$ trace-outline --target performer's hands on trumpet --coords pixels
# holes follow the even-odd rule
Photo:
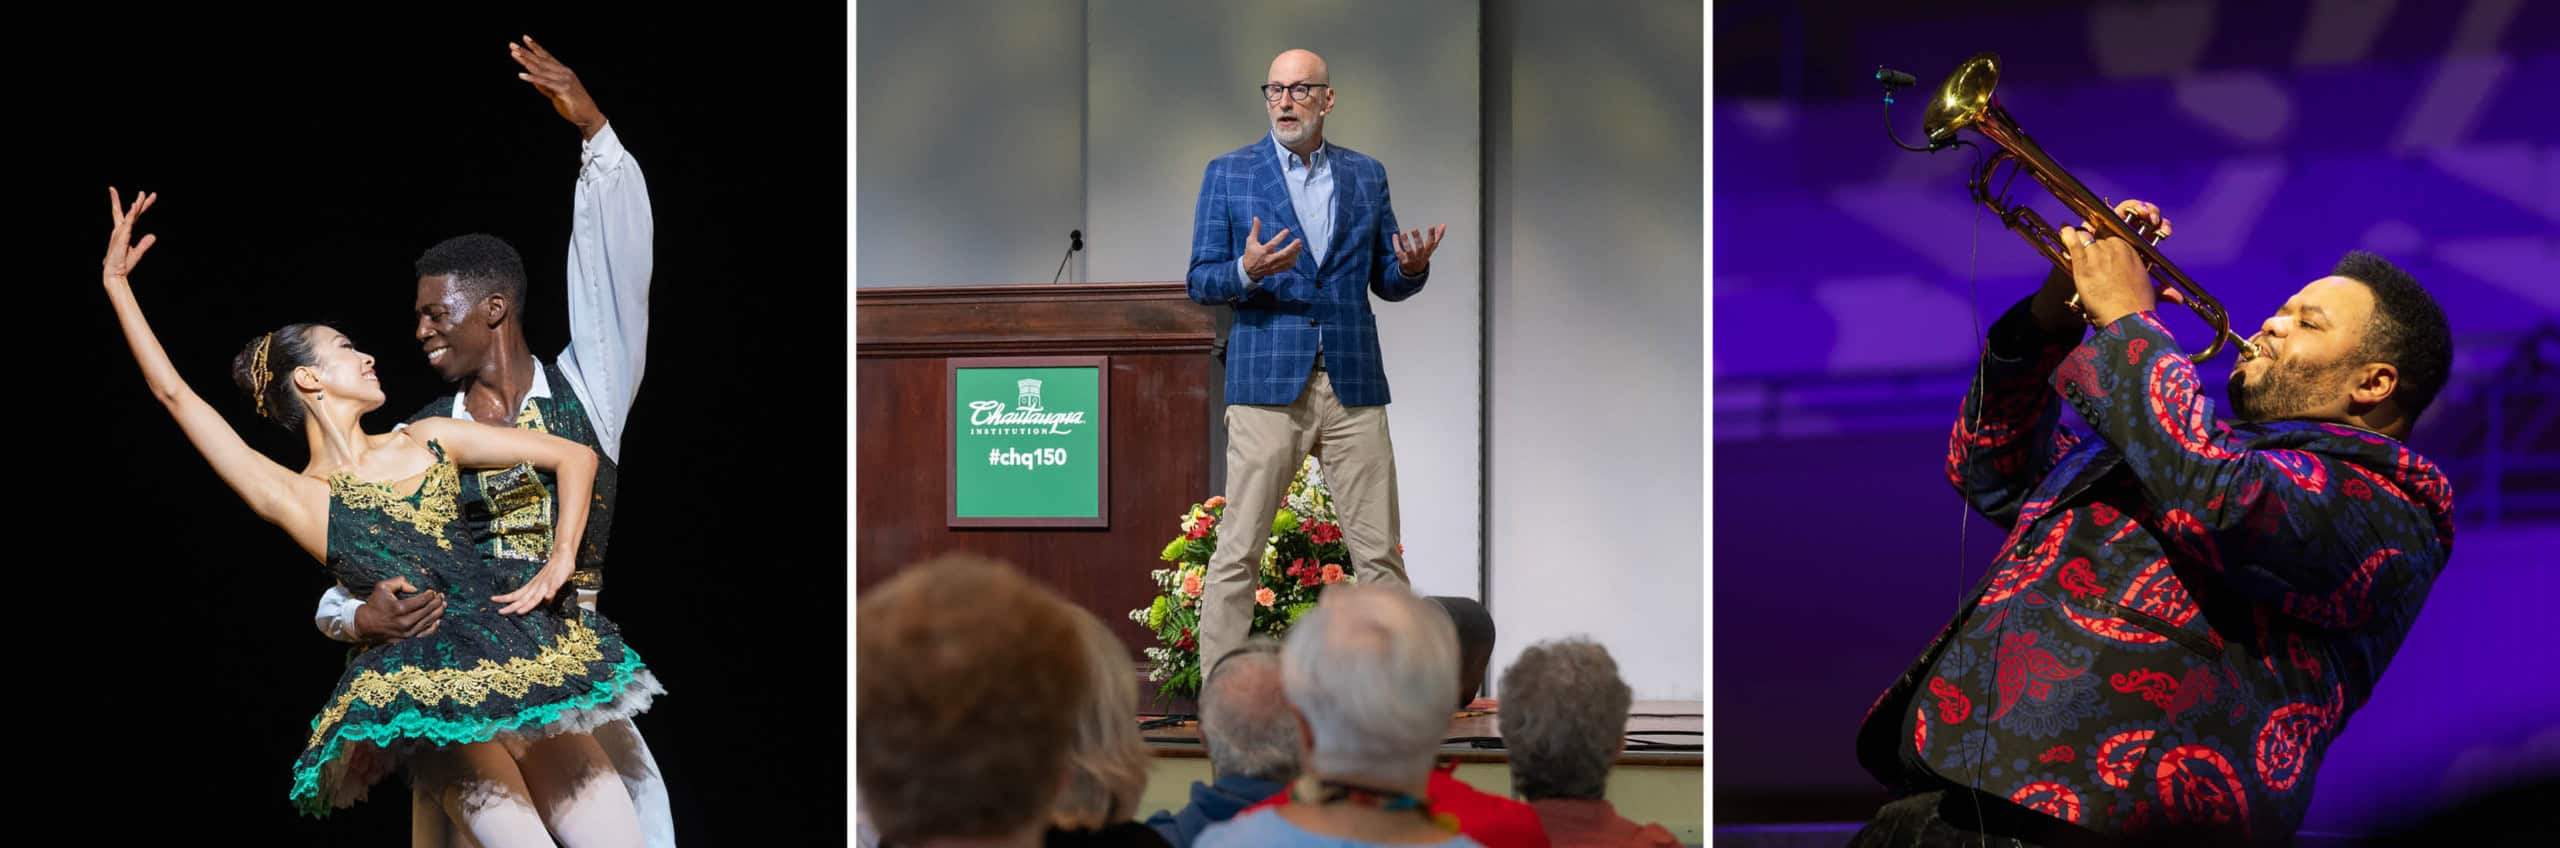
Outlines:
[[[2183,293],[2171,287],[2156,287],[2143,258],[2130,245],[2117,238],[2102,237],[2096,222],[2084,222],[2084,227],[2064,226],[2058,231],[2073,265],[2072,282],[2077,295],[2076,308],[2093,326],[2104,327],[2129,314],[2154,310],[2160,299],[2184,305]],[[2137,231],[2156,232],[2155,241],[2168,237],[2172,226],[2155,205],[2134,199],[2115,204],[2114,213],[2134,224]]]
[[[2151,308],[2158,297],[2139,258],[2130,247],[2112,239],[2098,239],[2094,222],[2085,222],[2087,227],[2062,227],[2058,234],[2072,258],[2075,272],[2067,274],[2057,269],[2049,274],[2031,307],[2040,325],[2050,332],[2070,332],[2085,324],[2104,326],[2114,317]],[[2136,230],[2153,236],[2155,242],[2169,236],[2173,228],[2155,204],[2129,199],[2115,205],[2114,212],[2134,224]],[[2110,288],[2102,301],[2110,305],[2109,320],[2101,320],[2091,301],[2086,282],[2101,273],[2110,275],[2097,285]],[[2081,259],[2099,247],[2092,240],[2112,246],[2123,266],[2112,263],[2089,264]],[[2124,284],[2129,268],[2132,284],[2143,292],[2139,307],[2114,311],[2117,306],[2135,300],[2113,289]],[[2170,288],[2164,293],[2173,302],[2184,302],[2178,292]]]
[[[2037,318],[2050,329],[2061,320],[2048,302],[2057,290],[2064,293],[2063,311],[2075,312],[2091,326],[2104,327],[2129,314],[2155,310],[2159,301],[2188,306],[2183,290],[2158,284],[2140,254],[2122,240],[2103,235],[2095,222],[2084,222],[2085,227],[2062,227],[2058,232],[2074,268],[2067,278],[2058,272],[2050,277],[2036,304]],[[2130,199],[2116,205],[2113,211],[2132,224],[2137,233],[2151,236],[2155,244],[2169,236],[2173,227],[2156,205]],[[2257,345],[2238,333],[2225,330],[2243,362],[2258,356]]]

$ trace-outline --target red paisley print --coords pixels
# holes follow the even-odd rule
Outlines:
[[[2308,703],[2292,703],[2275,710],[2256,734],[2253,752],[2253,761],[2257,775],[2264,784],[2275,791],[2290,791],[2303,776],[2314,740],[2331,726],[2332,716],[2323,705]]]
[[[2191,669],[2181,681],[2177,692],[2166,708],[2173,719],[2187,710],[2213,701],[2216,695],[2217,681],[2211,670],[2203,668]]]
[[[2012,560],[1993,577],[1989,586],[1978,605],[1989,605],[2004,601],[2045,577],[2058,557],[2060,550],[2073,521],[2071,512],[2064,511],[2061,518],[2025,560]]]
[[[2166,673],[2145,669],[2135,669],[2129,672],[2110,675],[2109,682],[2116,691],[2131,694],[2138,694],[2146,700],[2163,707],[2170,703],[2178,687],[2178,679]]]
[[[2057,428],[2053,430],[2048,461],[2058,460],[2063,456],[2067,454],[2081,442],[2081,436],[2067,429]]]
[[[2059,582],[2072,597],[2079,598],[2103,594],[2104,590],[2097,582],[2086,558],[2075,558],[2063,566]]]
[[[2198,614],[2197,607],[2164,558],[2150,563],[2128,585],[2117,602],[2122,606],[2143,612],[2174,625],[2185,626]],[[2132,625],[2122,618],[2084,613],[2064,603],[2062,609],[2067,619],[2088,633],[2103,638],[2128,644],[2157,644],[2167,641],[2166,637]],[[2064,584],[2068,588],[2071,584],[2066,570]]]
[[[2309,493],[2318,494],[2325,491],[2328,477],[2325,463],[2311,453],[2298,450],[2275,450],[2262,452],[2258,455],[2276,468],[2298,487]]]
[[[2287,614],[2318,625],[2339,628],[2349,628],[2361,625],[2371,617],[2372,609],[2370,594],[2375,576],[2383,562],[2402,553],[2399,549],[2385,548],[2368,555],[2335,591],[2319,596],[2289,594],[2284,597],[2284,609]]]
[[[2293,666],[2306,672],[2315,680],[2321,677],[2323,668],[2318,655],[2309,648],[2299,635],[2288,633],[2287,638],[2287,654]]]
[[[1915,724],[1913,743],[1915,753],[1925,756],[1929,725],[1926,708],[1921,707],[1916,709]]]
[[[2122,732],[2103,740],[2097,747],[2093,756],[2101,781],[2111,787],[2121,790],[2131,789],[2134,771],[2146,754],[2149,741],[2156,734],[2154,730],[2145,729]]]
[[[2105,397],[2108,393],[2100,385],[2098,379],[2095,348],[2084,345],[2073,350],[2069,356],[2054,372],[2055,385],[2067,391],[2076,386],[2080,394],[2089,397]]]
[[[2129,672],[2109,675],[2109,684],[2119,692],[2135,694],[2165,710],[2172,721],[2187,710],[2214,701],[2218,683],[2211,670],[2204,668],[2190,669],[2182,679],[2163,672],[2138,668]]]
[[[2168,641],[2166,637],[2135,627],[2122,618],[2084,613],[2067,604],[2060,605],[2066,618],[2086,632],[2104,639],[2130,644],[2156,644]]]
[[[2038,756],[2038,762],[2045,763],[2066,763],[2074,761],[2076,757],[2076,750],[2067,744],[2051,748]]]
[[[2440,504],[2445,512],[2450,513],[2452,506],[2452,495],[2449,481],[2433,463],[2402,446],[2398,448],[2394,478],[2407,483],[2401,489],[2412,492],[2422,503]]]
[[[1956,686],[1942,677],[1932,678],[1929,686],[1931,693],[1940,698],[1939,705],[1942,720],[1950,725],[1963,723],[1969,715],[1971,704],[1969,698]]]
[[[2138,365],[2142,361],[2142,357],[2149,345],[2149,339],[2136,338],[2129,341],[2127,348],[2127,355],[2126,364],[2131,365]]]
[[[2242,498],[2245,510],[2244,526],[2251,532],[2261,537],[2269,537],[2277,535],[2285,525],[2289,508],[2287,499],[2282,498],[2260,499],[2259,495],[2265,486],[2260,482],[2253,482],[2244,487]]]
[[[2164,535],[2178,553],[2191,560],[2205,564],[2218,574],[2223,570],[2217,547],[2212,540],[2207,527],[2193,515],[2181,509],[2171,509],[2161,519],[2160,525]]]
[[[2120,511],[2107,503],[2098,503],[2091,506],[2091,514],[2094,521],[2100,526],[2113,525],[2121,516]]]
[[[2197,607],[2164,558],[2151,563],[2128,585],[2119,602],[2123,605],[2180,626],[2187,624],[2199,613]]]
[[[2010,800],[2029,809],[2070,822],[2076,823],[2080,820],[2082,803],[2078,794],[2065,784],[2052,781],[2036,781],[2021,787],[2010,796]]]
[[[2022,694],[2040,700],[2048,699],[2052,690],[2051,682],[2071,679],[2086,673],[2086,669],[2066,667],[2048,651],[2034,647],[2039,634],[2031,632],[2004,634],[1997,652],[1997,705],[1990,719],[1997,721],[2015,705]]]
[[[2350,496],[2368,499],[2377,492],[2403,501],[2407,500],[2406,494],[2394,483],[2361,466],[2346,462],[2342,467],[2354,476],[2348,478],[2343,488]],[[2366,493],[2362,495],[2355,494],[2360,488]]]
[[[2158,425],[2182,448],[2191,454],[2208,460],[2226,460],[2238,456],[2220,444],[2227,430],[2210,416],[2210,403],[2199,395],[2194,369],[2183,357],[2167,356],[2153,361],[2146,384],[2149,407]]]
[[[2247,821],[2247,798],[2243,792],[2238,774],[2224,756],[2208,747],[2190,744],[2174,748],[2165,754],[2155,772],[2155,786],[2163,811],[2172,822],[2184,824],[2239,824],[2245,829]]]

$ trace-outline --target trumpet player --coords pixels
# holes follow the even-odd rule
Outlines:
[[[2371,693],[2419,612],[2452,547],[2451,492],[2445,474],[2402,442],[2448,378],[2452,347],[2444,312],[2409,275],[2373,253],[2351,252],[2262,321],[2228,380],[2224,419],[2155,309],[2185,301],[2177,289],[2157,290],[2135,249],[2092,225],[2058,230],[2071,264],[1997,320],[1949,443],[1946,477],[1978,513],[2010,531],[1999,560],[1963,607],[1871,709],[1855,740],[1861,764],[1896,792],[1852,845],[2064,845],[2290,839],[2309,807],[2320,760]],[[2127,200],[2115,213],[2165,236],[2171,225],[2154,204]],[[2066,403],[2089,425],[2086,433],[2058,425]]]

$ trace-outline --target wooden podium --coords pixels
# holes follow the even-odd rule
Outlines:
[[[1210,496],[1213,411],[1222,395],[1222,370],[1212,355],[1218,327],[1214,309],[1190,302],[1183,282],[856,288],[856,593],[918,562],[951,551],[973,551],[1012,563],[1104,620],[1131,646],[1153,645],[1153,636],[1126,616],[1155,594],[1146,572],[1165,565],[1158,555],[1176,534],[1183,509]],[[1106,527],[951,527],[951,359],[1102,356],[1107,363]]]

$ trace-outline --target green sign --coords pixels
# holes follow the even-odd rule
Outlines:
[[[950,388],[951,525],[960,526],[1105,526],[1107,511],[1107,441],[1104,410],[1108,364],[1104,357],[1024,357],[951,360]]]

